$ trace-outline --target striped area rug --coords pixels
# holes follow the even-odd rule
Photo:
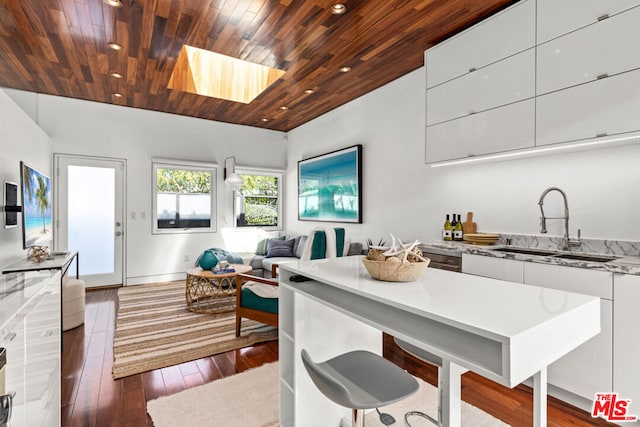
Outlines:
[[[186,310],[185,293],[185,282],[178,282],[144,285],[122,288],[118,292],[119,305],[117,314],[113,348],[114,360],[112,373],[114,379],[194,360],[231,350],[250,346],[256,343],[277,339],[277,329],[248,319],[242,319],[242,336],[235,338],[235,313],[211,314],[198,314]]]

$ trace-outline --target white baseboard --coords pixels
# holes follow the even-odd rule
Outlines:
[[[127,277],[126,280],[125,286],[146,284],[153,283],[174,281],[186,279],[186,272],[179,272],[177,273],[171,273],[155,275],[134,277]]]

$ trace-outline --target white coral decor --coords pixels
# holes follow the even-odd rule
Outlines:
[[[417,251],[419,251],[418,245],[421,243],[417,240],[410,244],[404,244],[401,240],[396,238],[391,232],[390,235],[392,240],[391,247],[382,254],[386,257],[388,262],[391,257],[396,257],[404,263],[411,262],[407,259],[409,255],[416,258],[421,261],[428,262],[425,258],[421,256],[421,250],[418,254]]]

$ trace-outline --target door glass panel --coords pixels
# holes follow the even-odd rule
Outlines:
[[[68,249],[77,250],[81,254],[80,275],[85,275],[113,273],[115,268],[115,248],[114,235],[115,213],[115,170],[111,168],[76,166],[69,165],[68,170]]]

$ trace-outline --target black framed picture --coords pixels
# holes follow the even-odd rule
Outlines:
[[[298,162],[298,219],[308,221],[362,223],[362,145],[358,144],[350,147],[307,159]]]

